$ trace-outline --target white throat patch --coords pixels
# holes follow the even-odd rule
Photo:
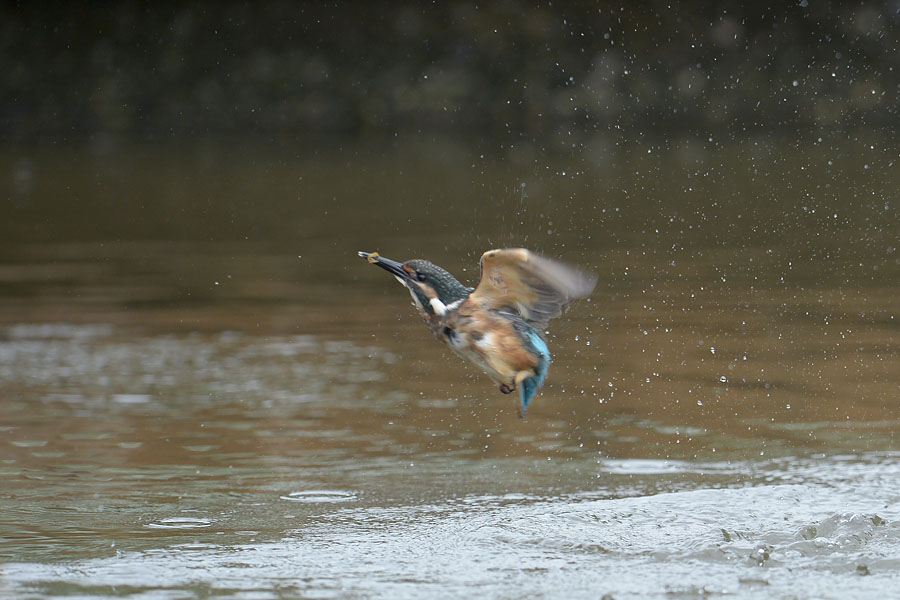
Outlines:
[[[447,308],[445,304],[441,300],[437,298],[431,298],[430,303],[436,315],[440,316],[444,316],[447,312]]]
[[[415,304],[418,309],[424,311],[424,308],[421,303],[419,299],[413,290],[407,285],[401,281],[406,286],[409,291],[412,298]]]

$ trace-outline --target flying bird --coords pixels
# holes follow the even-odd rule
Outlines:
[[[520,389],[520,417],[524,419],[528,406],[544,383],[551,360],[549,349],[542,333],[550,320],[561,315],[572,301],[589,296],[596,284],[596,276],[522,248],[487,250],[480,259],[481,279],[476,289],[465,286],[444,269],[426,260],[414,259],[402,263],[382,257],[376,252],[358,252],[359,256],[391,273],[410,293],[419,313],[437,339],[443,341],[457,354],[481,368],[499,387],[505,395]]]

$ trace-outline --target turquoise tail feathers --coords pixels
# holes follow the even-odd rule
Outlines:
[[[526,336],[531,345],[533,350],[538,356],[538,364],[535,368],[535,375],[523,381],[520,385],[521,413],[523,419],[530,403],[542,386],[546,377],[551,360],[549,349],[546,343],[536,330],[528,331]]]
[[[541,386],[539,381],[534,381],[539,378],[535,376],[523,381],[520,388],[521,406],[521,414],[524,416],[531,401],[537,393]]]

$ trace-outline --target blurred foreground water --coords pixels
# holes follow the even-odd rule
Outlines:
[[[419,140],[389,147],[318,150],[227,144],[18,148],[3,150],[2,196],[9,204],[0,262],[0,595],[11,597],[540,597],[745,597],[848,598],[900,594],[900,366],[896,295],[900,278],[896,153],[878,140],[793,145],[761,139],[729,146],[701,143],[596,146],[592,162],[568,163],[523,146],[496,158],[459,146]],[[516,418],[515,402],[432,340],[399,285],[355,256],[363,249],[401,260],[425,256],[473,284],[482,250],[518,244],[583,265],[601,275],[593,297],[550,326],[554,366],[525,423]]]

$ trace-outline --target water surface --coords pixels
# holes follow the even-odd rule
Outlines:
[[[900,363],[895,295],[900,281],[895,171],[890,152],[814,143],[786,150],[769,140],[723,147],[684,142],[667,148],[599,146],[592,164],[545,157],[538,148],[504,157],[422,140],[392,147],[309,149],[217,145],[5,149],[2,194],[11,204],[0,254],[0,592],[9,597],[423,597],[648,597],[847,598],[900,593],[900,447]],[[474,284],[482,250],[518,244],[581,264],[601,276],[594,295],[551,324],[549,340],[554,359],[547,385],[521,423],[513,401],[431,339],[399,285],[355,256],[362,249],[399,259],[427,257]]]

